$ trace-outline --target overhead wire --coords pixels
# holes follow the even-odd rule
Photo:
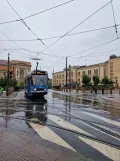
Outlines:
[[[71,29],[63,35],[50,45],[49,44],[48,48],[46,48],[42,51],[44,51],[51,47],[52,46],[64,37],[72,31],[82,24],[94,15],[105,7],[112,2],[110,1],[104,5],[97,10],[86,18],[78,24]],[[37,54],[37,56],[38,56],[38,55]]]
[[[13,40],[9,38],[6,34],[1,31],[0,32],[0,33],[6,37],[12,42],[16,45],[21,49],[23,48],[19,45]]]
[[[96,51],[106,46],[115,41],[119,39],[120,37],[119,38],[113,39],[104,43],[101,44],[93,47],[82,51],[80,52],[79,53],[82,53],[88,51],[90,49],[90,50],[95,48],[98,47],[100,47],[96,49],[89,53],[85,55],[83,55],[73,61],[80,59],[81,58],[85,58],[86,60],[86,57],[90,56],[92,54]],[[74,55],[75,55],[75,54],[74,53]],[[70,57],[70,56],[69,55],[69,57]],[[78,54],[78,53],[77,53],[77,54]]]
[[[115,31],[118,39],[118,34],[116,22],[114,10],[112,1],[114,0],[111,0],[111,4],[113,16],[113,18],[115,26]]]
[[[44,10],[36,13],[23,18],[22,19],[22,20],[27,19],[32,17],[43,13],[51,10],[59,7],[72,2],[76,0],[71,0],[66,2],[65,2],[58,5],[52,7]],[[20,19],[8,21],[6,22],[1,22],[0,24],[5,24],[10,23],[17,22],[21,21],[21,17]]]
[[[1,30],[0,33],[4,35],[4,36],[8,38],[8,40],[12,42],[19,47],[20,47],[20,50],[24,50],[31,53],[35,53],[35,52],[33,52],[27,49],[22,48],[21,46],[17,44],[14,40],[10,39],[10,37],[8,37],[5,33],[4,34]],[[42,55],[46,55],[51,57],[55,57],[53,55],[45,54],[46,53],[41,53]],[[8,50],[10,49],[5,49]],[[37,53],[38,53],[37,51],[36,54]],[[11,48],[11,50],[12,50],[12,49]],[[13,48],[13,50],[14,50],[14,49]],[[40,53],[41,52],[39,52],[39,53]]]
[[[120,37],[118,38],[117,38],[107,42],[103,45],[93,51],[86,55],[86,56],[90,55],[96,51],[106,46],[115,41],[119,39]]]
[[[11,51],[13,52],[21,55],[31,56],[32,55],[28,55],[24,53],[20,53],[15,51]],[[3,47],[0,45],[0,48],[4,49],[4,51],[7,51],[10,50]]]
[[[70,36],[81,34],[92,32],[102,30],[113,28],[116,25],[112,25],[114,26],[108,26],[94,29],[83,31],[70,34],[66,35],[67,36],[65,37]],[[52,37],[41,38],[41,40],[45,40],[54,39],[61,37],[62,36],[50,36]],[[15,39],[17,40],[13,40],[12,41],[24,41],[22,42],[27,41],[38,41],[38,39],[27,39],[23,40]],[[12,40],[9,40],[0,40],[1,41],[11,41]],[[119,24],[117,25],[116,26],[117,26],[120,26],[120,24]]]
[[[62,57],[62,59],[56,62],[52,65],[48,66],[47,69],[53,67],[54,67],[54,65],[61,62],[62,60],[63,62],[64,57]]]
[[[76,53],[77,54],[74,54],[70,56],[67,57],[71,57],[77,55],[81,53],[84,53],[85,52],[93,49],[106,44],[110,42],[114,42],[112,41],[117,40],[115,39],[117,38],[113,39],[109,41],[99,44],[87,49],[81,51]]]
[[[47,49],[49,49],[50,52],[58,58],[58,56],[52,52],[50,48],[37,36],[34,32],[26,23],[17,12],[9,2],[8,0],[5,1],[8,3],[8,4],[17,15],[21,20],[20,23],[21,21],[24,25],[25,26],[26,26],[29,31],[43,44]]]

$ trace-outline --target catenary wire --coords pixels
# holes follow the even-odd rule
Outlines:
[[[74,1],[75,0],[71,0],[66,2],[55,6],[47,9],[34,14],[30,15],[26,17],[22,18],[23,20],[26,19],[30,18],[34,16],[38,15],[51,10],[59,7]],[[17,22],[21,21],[21,19],[18,20],[13,20],[5,22],[1,22],[0,24],[6,24],[10,23]]]
[[[80,54],[80,53],[84,53],[85,52],[93,49],[106,44],[115,40],[117,40],[115,39],[117,38],[113,39],[104,43],[97,45],[87,49],[81,51],[76,53],[77,54],[74,54],[70,56],[67,57],[69,57]]]
[[[81,34],[92,32],[102,30],[109,29],[115,27],[115,25],[114,26],[110,26],[98,28],[84,31],[79,32],[66,35],[67,36],[71,36]],[[50,37],[43,38],[40,40],[44,40],[55,39],[60,37],[62,36],[52,36]],[[29,39],[21,40],[15,39],[17,40],[11,40],[14,41],[24,41],[22,42],[27,41],[38,41],[38,39]],[[1,41],[12,41],[10,40],[0,40]],[[120,24],[116,25],[116,26],[120,26]]]
[[[115,41],[119,39],[120,37],[117,38],[112,40],[111,40],[105,43],[101,46],[98,46],[100,47],[87,54],[79,57],[79,60],[81,58],[85,58],[91,55],[96,51],[106,46]],[[78,60],[78,58],[76,59],[73,61]]]
[[[115,31],[118,39],[118,34],[116,22],[114,9],[113,6],[112,0],[111,0],[111,4],[113,16],[115,27]]]
[[[94,15],[105,7],[112,2],[110,1],[104,5],[97,10],[89,16],[82,21],[74,27],[67,32],[63,35],[50,45],[49,45],[47,49],[46,47],[43,51],[47,50],[48,48],[52,46],[64,37],[72,31],[82,24]],[[38,55],[37,53],[36,58]]]
[[[48,49],[49,49],[49,51],[59,59],[57,55],[53,53],[49,47],[37,36],[34,32],[26,23],[17,12],[9,2],[8,0],[5,1],[8,3],[8,4],[17,15],[21,20],[22,21],[19,21],[23,23],[25,27],[27,27],[28,30],[39,40],[40,40],[41,43]]]

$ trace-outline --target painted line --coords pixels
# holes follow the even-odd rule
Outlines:
[[[90,127],[96,130],[96,131],[100,131],[100,132],[110,136],[111,137],[120,141],[120,139],[107,133],[103,131],[101,131],[101,130],[96,128],[91,125],[88,125],[90,124],[83,122],[85,121],[78,120],[77,121],[82,123],[85,124],[85,125]],[[74,116],[78,118],[79,118],[79,116],[72,114]],[[98,124],[95,125],[100,126]],[[113,130],[113,132],[114,132],[114,131]],[[93,136],[93,135],[92,134],[92,136]]]
[[[60,126],[67,129],[76,131],[90,136],[94,136],[89,133],[85,131],[70,123],[62,119],[61,118],[54,115],[52,115],[48,114],[47,117],[54,122]]]
[[[44,139],[59,145],[71,150],[75,152],[77,151],[73,148],[66,142],[60,137],[49,128],[45,126],[40,125],[32,123],[29,122],[29,123],[33,129],[37,132],[40,137]]]
[[[89,145],[103,154],[109,158],[115,161],[120,161],[120,150],[107,145],[94,141],[88,139],[78,136],[79,139],[83,141],[87,144]]]
[[[86,111],[83,112],[82,110],[81,112],[96,118],[107,122],[116,126],[119,126],[120,128],[120,122],[115,121],[101,116],[95,114],[84,112]]]
[[[110,128],[103,125],[95,124],[94,122],[94,125],[96,125],[104,129],[114,133],[115,134],[116,134],[120,135],[120,132],[110,129]]]

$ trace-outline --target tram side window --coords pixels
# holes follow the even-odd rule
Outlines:
[[[30,79],[28,78],[26,82],[26,83],[29,87],[30,83]]]

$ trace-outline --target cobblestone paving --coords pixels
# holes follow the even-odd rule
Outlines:
[[[49,146],[41,139],[39,140],[42,140],[37,142],[33,141],[37,138],[33,136],[35,135],[29,137],[29,135],[27,138],[27,135],[23,134],[20,132],[16,132],[3,129],[0,126],[0,161],[89,161],[89,159],[77,153],[71,152],[66,151],[68,150],[63,150],[60,148],[58,149],[53,146],[53,148]],[[34,137],[35,139],[32,138]]]

